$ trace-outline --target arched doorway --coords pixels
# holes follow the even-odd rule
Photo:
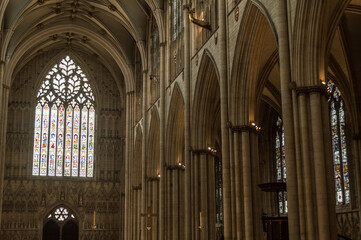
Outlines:
[[[77,220],[74,214],[71,210],[64,206],[58,206],[50,211],[45,221],[43,229],[43,235],[42,240],[79,240],[79,230]]]

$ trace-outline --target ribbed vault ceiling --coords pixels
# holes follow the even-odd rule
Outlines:
[[[124,77],[128,90],[132,90],[134,85],[131,72],[135,56],[138,50],[144,59],[144,52],[148,18],[154,5],[153,1],[139,0],[4,0],[0,5],[0,13],[3,17],[0,20],[4,30],[3,40],[3,47],[1,51],[1,60],[10,65],[12,78],[19,68],[39,53],[51,50],[60,50],[68,48],[95,56],[116,75]]]

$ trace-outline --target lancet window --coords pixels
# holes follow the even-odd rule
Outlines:
[[[347,152],[346,129],[346,122],[345,117],[344,102],[342,99],[340,91],[331,80],[327,84],[328,94],[329,92],[330,115],[331,129],[332,145],[333,153],[334,175],[335,183],[336,201],[336,205],[350,204],[350,186],[349,173]]]
[[[277,182],[286,182],[286,165],[285,158],[284,143],[285,145],[284,136],[284,131],[282,119],[279,116],[276,123],[276,136],[275,140],[276,160],[276,178]],[[280,214],[286,214],[288,211],[287,200],[287,196],[286,192],[282,191],[278,193],[278,205]]]

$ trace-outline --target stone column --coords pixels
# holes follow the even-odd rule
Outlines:
[[[183,6],[184,28],[183,43],[184,41],[184,71],[183,69],[185,86],[184,91],[184,127],[185,149],[185,155],[184,163],[186,167],[185,172],[185,196],[184,200],[185,204],[185,215],[184,219],[185,227],[185,240],[191,240],[192,238],[191,232],[192,232],[191,225],[192,227],[191,214],[191,170],[192,172],[191,164],[190,143],[191,139],[190,134],[190,52],[191,48],[190,43],[190,30],[189,17],[188,17],[190,5],[188,0],[184,0],[185,4]]]
[[[173,232],[171,240],[178,240],[179,238],[179,191],[179,170],[175,168],[172,172],[172,183],[173,183],[171,188],[172,190],[171,194],[172,196],[172,234]]]
[[[229,144],[228,127],[228,88],[227,65],[227,29],[226,6],[226,0],[218,0],[219,25],[218,34],[219,38],[218,42],[219,62],[218,66],[219,72],[220,91],[221,113],[221,124],[222,146],[222,160],[223,182],[223,200],[224,222],[224,232],[225,240],[229,240],[233,238],[232,234],[231,203],[231,196],[230,173]]]
[[[303,189],[304,196],[300,196],[305,201],[305,207],[298,210],[305,211],[303,214],[305,218],[305,235],[300,237],[307,239],[336,239],[336,225],[335,202],[332,154],[329,116],[328,97],[326,90],[320,86],[304,87],[297,88],[298,114],[300,129],[300,134],[299,143],[302,154],[301,163],[302,168]]]
[[[5,67],[3,62],[1,62],[0,65],[0,186],[2,190],[4,187],[4,178],[5,162],[5,158],[6,134],[7,124],[8,104],[8,99],[9,95],[10,87],[5,84],[4,73],[4,67]],[[0,225],[1,227],[2,207],[3,195],[3,191],[0,191]]]
[[[237,227],[237,223],[236,200],[236,174],[235,170],[234,151],[234,144],[233,133],[231,127],[232,126],[228,126],[229,135],[230,153],[229,157],[230,161],[230,188],[231,208],[231,218],[232,226],[231,224],[232,232],[232,238],[235,239],[237,235],[237,231],[241,229],[242,228]]]
[[[208,189],[207,184],[208,186],[207,169],[207,155],[201,153],[200,158],[200,187],[200,196],[201,200],[200,201],[201,205],[200,210],[201,213],[200,220],[202,223],[201,236],[201,240],[208,240],[208,233],[209,229],[208,222],[208,197],[209,199],[208,193]]]
[[[242,153],[240,147],[241,147],[240,142],[241,135],[238,131],[233,133],[234,139],[234,159],[235,165],[234,163],[235,169],[235,186],[236,212],[236,219],[235,224],[238,226],[234,239],[241,240],[242,236],[242,204],[243,200],[242,195],[242,173],[241,175],[242,168],[241,155]]]
[[[305,199],[305,218],[307,219],[305,228],[307,235],[304,236],[306,239],[313,240],[315,233],[314,213],[313,204],[313,191],[312,187],[313,185],[312,174],[308,174],[312,172],[312,168],[310,156],[310,151],[308,143],[309,139],[309,133],[307,125],[309,121],[308,117],[306,97],[303,93],[298,96],[299,107],[300,129],[301,129],[300,136],[300,140],[302,148],[301,147],[302,153],[302,159],[303,172],[305,173],[302,177],[304,184],[304,196],[299,197]]]
[[[143,107],[142,111],[143,119],[143,126],[142,147],[142,161],[141,182],[142,186],[141,195],[141,213],[146,213],[147,209],[146,198],[146,194],[147,190],[146,186],[146,180],[147,158],[147,153],[146,155],[147,149],[146,145],[147,147],[148,126],[147,105],[148,87],[147,82],[148,84],[148,72],[147,70],[143,70]],[[141,240],[145,240],[146,238],[146,231],[147,233],[146,224],[146,219],[145,217],[141,217]]]
[[[287,174],[287,194],[288,206],[289,238],[293,240],[300,240],[299,215],[298,191],[297,174],[297,168],[295,158],[295,147],[293,114],[291,92],[289,88],[289,85],[291,81],[291,77],[290,60],[288,24],[287,13],[287,6],[286,1],[278,1],[279,6],[278,7],[279,11],[278,15],[278,19],[275,20],[278,24],[279,53],[280,67],[281,92],[282,104],[282,116],[284,129],[285,145],[286,166]]]
[[[161,42],[160,45],[160,174],[162,178],[160,179],[159,194],[159,240],[165,240],[165,207],[164,209],[165,203],[166,187],[165,182],[166,178],[165,177],[166,173],[165,168],[166,163],[165,162],[165,135],[166,127],[165,123],[166,119],[165,103],[166,99],[165,88],[165,73],[164,69],[165,61],[165,52],[166,42]]]
[[[324,128],[322,114],[321,98],[320,93],[316,92],[311,92],[310,97],[310,102],[311,122],[312,126],[313,150],[315,178],[316,190],[316,198],[318,221],[318,240],[334,239],[337,237],[329,235],[332,232],[330,228],[330,217],[334,217],[336,216],[329,215],[329,211],[327,201],[329,203],[327,185],[326,168],[324,146],[323,144],[325,140],[323,134]],[[329,125],[326,127],[329,128]]]
[[[252,207],[253,209],[252,192],[252,169],[251,164],[250,141],[250,135],[249,131],[241,131],[242,149],[242,165],[243,187],[244,209],[245,214],[244,219],[245,217],[245,239],[250,240],[254,240],[253,222],[253,218],[258,216],[253,216]]]

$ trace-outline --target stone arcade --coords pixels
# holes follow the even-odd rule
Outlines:
[[[76,240],[272,240],[276,239],[311,240],[361,239],[360,219],[361,201],[361,0],[77,0],[0,0],[0,189],[0,240],[38,240],[59,239]]]

